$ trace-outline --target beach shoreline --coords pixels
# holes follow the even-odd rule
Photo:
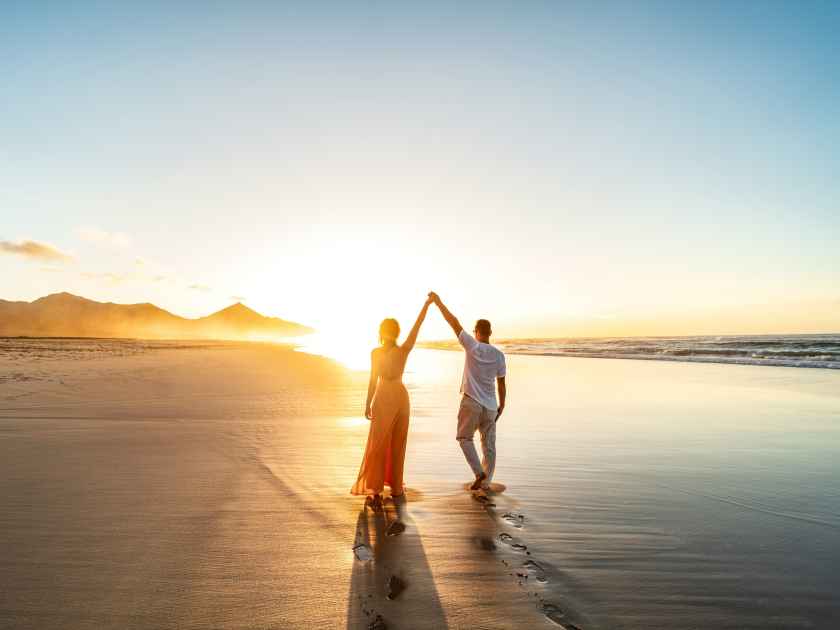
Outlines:
[[[793,367],[817,369],[840,369],[840,334],[833,333],[798,334],[657,336],[550,338],[502,339],[493,340],[507,354],[579,358],[619,359],[733,365],[747,365],[771,367]],[[424,347],[443,350],[460,350],[457,342],[451,341],[425,342]]]

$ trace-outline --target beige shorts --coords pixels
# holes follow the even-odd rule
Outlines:
[[[495,423],[497,415],[497,410],[488,409],[467,395],[463,395],[458,413],[458,423],[456,439],[461,440],[465,439],[472,440],[477,429],[484,436],[495,428]]]

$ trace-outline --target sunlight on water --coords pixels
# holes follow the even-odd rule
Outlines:
[[[375,345],[374,341],[326,333],[319,333],[293,340],[297,351],[326,357],[335,360],[351,370],[368,371],[370,367],[370,354]],[[460,382],[460,362],[456,368],[448,370],[443,373],[440,372],[440,360],[436,357],[441,352],[450,353],[446,351],[429,351],[416,348],[411,354],[407,362],[403,379],[407,385],[430,385],[443,382],[450,384]],[[459,351],[451,354],[461,355]],[[458,361],[463,361],[460,355]]]
[[[336,423],[338,427],[347,428],[354,428],[359,426],[368,425],[369,421],[365,417],[359,416],[350,416],[337,419]]]
[[[318,333],[293,340],[297,345],[296,351],[322,356],[335,360],[351,370],[368,370],[370,365],[370,353],[374,345],[370,340],[352,336],[348,336],[331,333]]]

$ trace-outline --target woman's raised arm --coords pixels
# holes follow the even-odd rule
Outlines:
[[[426,316],[429,307],[432,302],[432,298],[427,298],[419,314],[415,323],[402,346],[403,350],[408,353],[413,349],[421,326]]]

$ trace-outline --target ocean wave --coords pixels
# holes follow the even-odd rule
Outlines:
[[[495,343],[506,353],[548,356],[678,361],[813,368],[840,369],[840,335],[757,335],[753,336],[715,336],[620,338],[587,338],[519,339],[503,340]]]

